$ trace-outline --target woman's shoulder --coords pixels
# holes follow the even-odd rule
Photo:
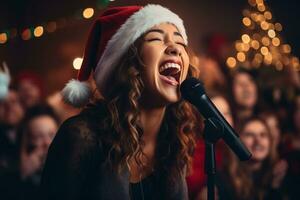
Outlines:
[[[80,114],[73,116],[69,118],[63,122],[59,129],[58,134],[62,134],[66,137],[70,137],[76,139],[84,139],[89,141],[94,140],[98,140],[104,130],[102,130],[104,126],[101,124],[105,123],[108,124],[109,117],[109,113],[104,103],[98,103],[94,104],[91,104],[84,108]],[[64,133],[59,133],[62,132]]]

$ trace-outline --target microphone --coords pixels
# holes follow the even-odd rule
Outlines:
[[[180,89],[181,94],[183,98],[195,106],[202,116],[207,120],[214,119],[212,120],[217,120],[222,127],[223,132],[221,137],[225,142],[242,161],[251,159],[251,154],[248,150],[240,140],[237,134],[225,119],[208,97],[205,93],[205,90],[201,81],[195,78],[188,78],[181,84]]]

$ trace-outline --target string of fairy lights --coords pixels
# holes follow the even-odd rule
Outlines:
[[[35,38],[39,38],[47,34],[49,34],[53,33],[58,30],[64,28],[68,23],[68,18],[61,18],[56,20],[40,23],[39,25],[35,25],[29,26],[25,28],[20,29],[16,28],[10,28],[4,29],[2,32],[0,29],[0,45],[4,45],[8,43],[9,41],[14,39],[16,38],[20,38],[25,41],[27,41]],[[78,18],[87,20],[91,19],[94,15],[97,9],[99,9],[99,10],[104,8],[108,5],[110,1],[115,1],[113,0],[98,0],[97,2],[97,6],[95,7],[88,7],[80,10],[74,13],[80,13],[80,16],[77,16],[77,14],[74,14],[74,16],[70,17],[70,20],[75,20],[73,19]]]
[[[285,66],[290,66],[299,71],[300,69],[299,58],[291,54],[292,49],[290,45],[283,42],[280,33],[283,29],[282,24],[274,21],[272,14],[267,7],[263,0],[248,0],[249,8],[243,10],[243,16],[242,21],[244,28],[243,32],[240,39],[235,42],[235,56],[228,57],[226,63],[229,68],[234,68],[240,66],[248,68],[258,68],[262,66],[274,66],[278,70],[282,70]]]

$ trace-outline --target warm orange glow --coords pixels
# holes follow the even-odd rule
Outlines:
[[[242,37],[241,37],[243,42],[245,43],[249,43],[250,42],[250,38],[249,35],[245,34],[243,34]]]
[[[265,11],[266,8],[265,8],[264,4],[258,4],[257,6],[258,10],[262,12]]]
[[[279,23],[275,23],[275,30],[280,31],[282,31],[282,25]]]
[[[269,46],[270,44],[270,39],[267,37],[263,37],[262,40],[262,44],[266,46]]]
[[[26,29],[22,32],[21,36],[23,40],[29,40],[30,39],[32,35],[30,29]]]
[[[77,70],[79,70],[81,67],[83,59],[79,57],[78,57],[74,59],[73,62],[73,68]]]
[[[263,55],[267,55],[269,52],[268,48],[264,46],[262,47],[261,48],[261,52]]]
[[[237,60],[241,62],[244,62],[246,59],[245,53],[241,52],[237,53]]]
[[[252,40],[251,43],[252,48],[256,49],[256,51],[259,47],[260,46],[258,41],[256,40]]]
[[[250,26],[251,25],[251,21],[250,18],[246,17],[244,17],[243,20],[242,20],[244,25],[246,26]]]
[[[282,49],[283,53],[290,53],[291,52],[291,48],[290,45],[286,44],[282,46]]]
[[[94,9],[92,8],[86,8],[83,12],[83,17],[87,19],[91,18],[92,16],[93,18],[94,13]]]
[[[267,30],[269,27],[269,23],[265,21],[263,21],[263,23],[262,21],[260,25],[263,30]]]
[[[268,34],[270,38],[274,38],[276,35],[275,31],[272,29],[271,28],[268,32]]]
[[[34,30],[34,35],[35,37],[39,37],[42,36],[43,32],[44,32],[44,28],[41,26],[37,26]]]
[[[256,6],[256,0],[248,0],[248,2],[251,6],[255,7],[253,6]]]
[[[226,62],[227,66],[231,68],[234,68],[236,65],[236,59],[232,57],[229,57]]]
[[[265,12],[264,13],[265,18],[269,20],[272,19],[272,15],[271,12],[267,11]]]
[[[276,37],[272,39],[272,44],[275,46],[279,46],[280,45],[280,41],[279,38]]]
[[[7,39],[7,34],[5,33],[1,33],[0,36],[0,44],[2,44],[6,43],[8,38]]]

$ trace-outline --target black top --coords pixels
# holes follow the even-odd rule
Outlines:
[[[153,200],[153,194],[157,194],[157,191],[155,187],[155,178],[154,174],[151,174],[151,175],[145,178],[141,181],[137,183],[130,183],[130,191],[131,199],[134,200]]]
[[[131,199],[130,194],[129,171],[127,168],[119,173],[112,169],[111,165],[108,159],[108,154],[111,146],[107,141],[107,136],[112,133],[112,129],[107,128],[110,123],[104,120],[108,113],[106,106],[100,104],[84,111],[79,115],[71,118],[64,122],[58,131],[49,149],[48,155],[42,177],[41,189],[42,199],[56,200],[61,199],[66,200],[70,199],[75,200],[81,199],[90,200],[127,200]],[[149,183],[147,179],[143,180],[143,190],[145,195],[145,199],[164,199],[181,200],[188,199],[185,178],[183,174],[177,177],[174,184],[169,184],[165,175],[167,172],[155,168],[154,183],[151,177]],[[131,185],[133,190],[134,200],[138,192],[135,185]],[[165,133],[169,129],[161,128],[158,138]],[[169,142],[163,138],[159,138],[164,145]],[[155,193],[151,188],[154,184],[157,189]],[[108,124],[105,130],[102,128],[104,123]],[[163,122],[163,124],[168,124],[168,122]],[[98,125],[102,122],[102,126]]]

